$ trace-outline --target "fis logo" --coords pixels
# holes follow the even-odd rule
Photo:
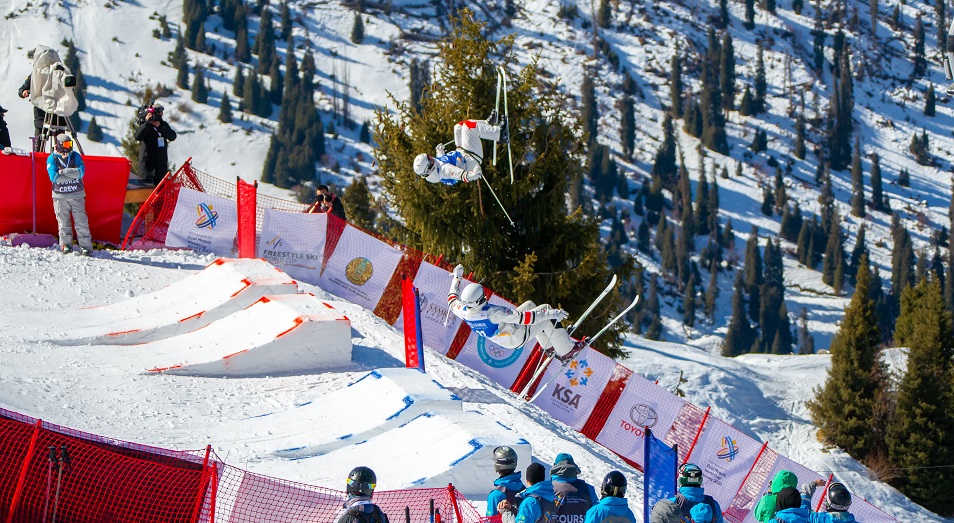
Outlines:
[[[283,243],[283,239],[281,235],[277,235],[265,244],[272,249],[277,249],[281,247]]]
[[[199,228],[203,228],[214,229],[217,223],[218,215],[211,205],[205,203],[201,203],[196,206],[197,215],[198,215],[195,225]]]
[[[736,458],[740,450],[735,440],[728,436],[722,437],[722,445],[716,454],[718,458],[730,462]]]

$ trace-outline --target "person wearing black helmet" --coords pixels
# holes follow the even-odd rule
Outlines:
[[[500,475],[494,482],[494,489],[488,494],[486,516],[491,517],[506,512],[512,514],[516,513],[520,501],[516,495],[524,490],[521,472],[516,470],[518,461],[518,456],[514,449],[508,446],[501,446],[494,449],[493,456],[494,469]]]
[[[825,512],[810,512],[809,519],[811,523],[855,523],[856,519],[848,510],[852,501],[851,495],[845,485],[839,482],[834,482],[828,488],[824,498],[824,504]],[[801,486],[801,508],[805,508],[810,510],[812,498],[814,494],[816,483],[806,483]]]
[[[625,498],[627,483],[625,476],[621,472],[613,470],[605,476],[601,488],[602,499],[585,513],[584,523],[636,523],[636,519]]]
[[[137,172],[144,181],[150,181],[157,186],[168,170],[168,143],[173,141],[177,138],[177,134],[163,118],[164,108],[159,104],[153,104],[148,107],[143,121],[134,134],[135,139],[141,143]]]
[[[348,495],[347,501],[343,504],[344,512],[338,519],[336,523],[389,523],[387,516],[371,499],[376,483],[376,475],[370,468],[363,466],[358,466],[351,471],[348,477],[346,490]]]
[[[679,505],[684,518],[689,522],[692,517],[692,509],[697,505],[703,503],[709,506],[712,515],[711,523],[724,523],[722,512],[719,503],[710,496],[705,494],[702,486],[703,480],[703,471],[698,465],[691,463],[685,463],[680,467],[678,480],[679,486],[678,493],[669,499]]]

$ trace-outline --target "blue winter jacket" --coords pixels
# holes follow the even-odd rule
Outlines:
[[[507,489],[518,492],[524,489],[520,470],[509,475],[498,478],[494,482],[494,487],[504,487]],[[488,494],[486,516],[494,516],[498,514],[497,506],[499,502],[506,500],[506,494],[500,490],[494,489]]]
[[[47,159],[47,171],[51,182],[55,182],[59,174],[60,168],[60,163],[64,164],[69,167],[74,167],[79,169],[79,179],[82,179],[85,174],[85,165],[81,155],[76,151],[72,151],[65,157],[56,153],[51,153]],[[59,164],[57,160],[61,161]]]
[[[810,512],[808,508],[800,507],[798,508],[790,508],[777,511],[775,515],[775,519],[784,523],[810,523]]]
[[[854,516],[849,512],[815,512],[811,511],[811,499],[803,495],[801,503],[801,508],[809,510],[809,523],[856,523]]]
[[[637,522],[634,514],[628,507],[627,499],[610,496],[605,497],[587,511],[585,518],[584,523],[600,523],[610,516],[623,516],[633,523]]]
[[[555,482],[572,483],[578,479],[575,475],[571,477],[554,474],[551,474],[551,481]],[[593,486],[585,482],[583,483],[587,486],[589,497],[591,501],[591,507],[595,506],[599,500],[599,497],[595,490]]]
[[[705,493],[703,487],[694,487],[684,486],[679,488],[679,493],[689,501],[695,503],[702,503],[705,499]],[[721,506],[713,497],[712,501],[714,505],[714,508],[712,516],[712,523],[724,523]],[[674,496],[669,500],[676,502],[677,498]]]
[[[523,499],[519,507],[516,518],[516,523],[536,523],[542,517],[542,511],[539,502],[534,496],[538,496],[548,501],[552,502],[554,498],[554,493],[551,481],[543,481],[531,486],[517,496]]]

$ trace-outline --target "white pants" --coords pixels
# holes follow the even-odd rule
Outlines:
[[[480,166],[483,156],[482,144],[481,139],[492,140],[497,141],[499,138],[501,127],[497,125],[491,125],[485,120],[464,120],[454,125],[454,135],[455,145],[464,155],[467,160],[467,165],[463,170],[468,171]]]
[[[512,344],[514,349],[524,344],[531,338],[536,338],[537,342],[544,348],[551,346],[556,354],[561,356],[570,352],[574,346],[574,342],[565,329],[561,327],[556,327],[554,321],[544,321],[529,325],[517,325],[511,334]],[[516,308],[516,312],[525,312],[537,307],[532,301],[527,301]],[[500,344],[495,336],[494,342]]]
[[[81,248],[92,249],[91,235],[88,222],[88,218],[85,207],[85,196],[80,198],[52,199],[59,232],[59,245],[72,246],[73,238],[71,222],[71,214],[76,231],[78,243]]]

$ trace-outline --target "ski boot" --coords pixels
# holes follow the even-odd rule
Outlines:
[[[509,127],[506,115],[500,118],[500,132],[498,142],[502,144],[508,144],[510,139],[509,134]]]
[[[496,109],[493,109],[490,114],[486,120],[487,121],[489,125],[496,125],[497,123],[498,118],[498,114]]]
[[[587,344],[585,338],[575,343],[573,347],[567,354],[563,355],[555,355],[555,359],[559,360],[564,366],[566,365],[574,358],[585,348]]]
[[[68,245],[61,245],[60,248],[61,253],[66,254],[70,254],[72,251],[72,247]]]
[[[81,248],[80,250],[80,254],[83,256],[90,257],[91,255],[91,250],[86,248]]]

